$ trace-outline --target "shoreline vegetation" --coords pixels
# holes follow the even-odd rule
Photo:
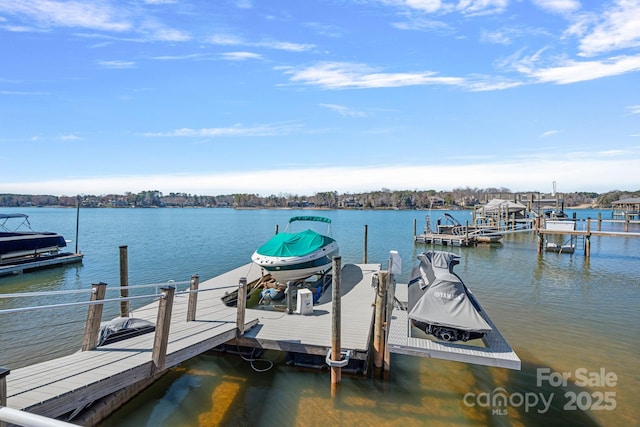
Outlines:
[[[318,192],[312,195],[297,195],[282,193],[278,195],[262,196],[255,194],[237,194],[208,196],[185,193],[165,193],[155,190],[121,194],[61,196],[16,194],[0,194],[0,207],[75,207],[79,206],[89,208],[173,208],[180,207],[254,209],[385,209],[423,210],[428,209],[472,209],[493,199],[516,201],[526,204],[530,202],[541,207],[551,207],[564,209],[610,208],[613,201],[633,197],[640,197],[640,191],[622,191],[616,190],[601,194],[590,192],[558,193],[554,194],[535,192],[513,192],[505,188],[472,189],[466,188],[447,191],[425,190],[383,190],[360,193],[347,193],[339,194],[335,191]]]

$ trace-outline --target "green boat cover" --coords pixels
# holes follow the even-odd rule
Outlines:
[[[331,237],[322,235],[309,229],[298,233],[287,233],[283,232],[275,235],[263,245],[257,249],[257,253],[264,256],[285,257],[303,256],[312,252],[334,241]]]

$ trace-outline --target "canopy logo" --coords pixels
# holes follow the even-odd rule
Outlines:
[[[601,368],[597,371],[590,371],[585,368],[579,368],[572,372],[552,372],[550,368],[538,368],[536,374],[536,387],[546,386],[555,388],[559,387],[584,388],[588,386],[589,390],[568,390],[563,393],[564,401],[563,410],[571,411],[576,410],[590,411],[603,410],[613,410],[617,407],[616,392],[610,391],[591,390],[595,388],[612,387],[617,386],[618,376],[613,372],[607,372],[605,368]],[[475,407],[490,408],[492,415],[508,415],[509,408],[524,408],[525,414],[535,409],[540,415],[548,412],[557,393],[529,392],[519,392],[509,393],[504,387],[498,387],[489,392],[474,393],[470,392],[463,395],[463,403],[469,407]]]

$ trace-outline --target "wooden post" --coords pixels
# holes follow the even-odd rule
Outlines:
[[[601,212],[598,212],[598,222],[597,231],[601,231],[602,214]]]
[[[332,337],[331,360],[335,362],[341,361],[341,275],[341,256],[335,256],[333,259],[332,297]],[[331,393],[333,398],[337,390],[337,386],[341,383],[341,367],[331,366]]]
[[[7,368],[0,366],[0,407],[6,407],[7,403],[7,395],[6,378],[11,371]],[[6,427],[6,423],[0,420],[0,427]]]
[[[80,197],[78,194],[77,198],[77,202],[76,221],[76,229],[75,250],[75,254],[79,254],[78,250],[79,228],[79,222],[80,202]]]
[[[239,280],[238,290],[237,307],[237,337],[241,337],[244,333],[245,323],[246,303],[247,299],[247,281],[246,277],[241,277]]]
[[[364,239],[363,258],[363,264],[366,264],[368,259],[368,225],[364,224]],[[415,232],[414,230],[414,234],[415,236]]]
[[[168,339],[171,321],[171,317],[173,302],[175,291],[175,287],[171,286],[161,287],[162,293],[159,303],[152,355],[152,360],[151,375],[154,375],[164,369],[168,344]]]
[[[293,312],[293,284],[291,281],[287,281],[286,287],[287,286],[286,292],[287,296],[287,304],[286,313],[288,314],[292,314]]]
[[[375,368],[383,368],[384,349],[385,345],[384,340],[384,317],[386,310],[387,271],[380,271],[378,274],[378,281],[376,290],[375,303],[374,326],[373,354],[374,358],[374,364]]]
[[[89,306],[83,339],[83,342],[81,350],[86,351],[92,350],[96,348],[100,325],[102,317],[103,308],[103,304],[93,304]],[[96,301],[103,300],[106,292],[106,288],[107,284],[100,282],[100,283],[92,285],[91,301]]]
[[[190,283],[190,290],[188,303],[187,318],[187,322],[194,321],[196,316],[197,305],[197,301],[199,282],[199,275],[195,274],[196,275],[192,275]]]
[[[7,406],[7,395],[6,378],[9,374],[10,373],[10,369],[0,366],[0,406]]]
[[[128,289],[126,289],[128,286],[128,248],[125,244],[119,247],[120,273],[120,287],[121,285],[120,294],[121,298],[127,298],[129,295]],[[120,317],[128,317],[129,313],[129,300],[122,300],[120,303]]]
[[[584,246],[584,254],[586,258],[590,258],[590,245],[591,229],[590,231],[591,225],[591,219],[592,218],[588,217],[587,222]],[[600,220],[598,223],[598,227],[600,227]]]
[[[468,219],[465,223],[465,241],[468,246],[469,244],[469,232]]]
[[[584,248],[585,253],[585,257],[589,258],[590,256],[590,235],[586,235],[588,236],[585,236],[585,250]]]
[[[631,215],[625,213],[625,224],[624,231],[627,232],[629,231],[629,226]]]
[[[387,276],[386,287],[386,304],[385,323],[384,346],[384,371],[389,372],[390,370],[390,366],[391,358],[388,346],[389,339],[390,325],[391,321],[395,295],[395,280],[392,271],[391,258],[389,261],[389,272]]]
[[[538,239],[537,249],[537,253],[540,254],[543,252],[544,242],[544,235],[538,231],[537,235]]]

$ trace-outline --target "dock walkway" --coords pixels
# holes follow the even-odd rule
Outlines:
[[[151,377],[153,368],[152,353],[154,334],[146,334],[84,352],[79,351],[68,356],[13,370],[7,377],[7,407],[22,410],[52,418],[56,418],[86,406],[103,397]],[[188,295],[177,295],[174,299],[165,368],[174,366],[205,351],[209,350],[236,337],[236,326],[237,310],[233,307],[226,307],[220,300],[225,292],[237,287],[240,277],[245,277],[249,280],[257,280],[260,276],[260,269],[246,265],[201,283],[200,290],[213,289],[211,292],[199,292],[196,321],[186,322]],[[142,308],[138,317],[154,322],[156,310],[147,310]],[[257,324],[258,319],[248,314],[245,319],[245,330]]]
[[[247,316],[258,318],[259,324],[237,340],[239,345],[251,347],[325,356],[331,347],[332,337],[332,316],[331,287],[329,287],[314,307],[314,312],[310,315],[288,315],[284,313],[257,309],[246,309]],[[370,344],[371,328],[373,317],[375,292],[371,285],[373,275],[380,270],[380,264],[347,264],[342,268],[341,281],[342,305],[341,316],[342,320],[341,341],[343,349],[351,350],[351,359],[366,360]]]
[[[235,291],[241,277],[245,277],[248,283],[258,280],[262,273],[257,265],[248,264],[199,284],[199,295],[195,321],[187,322],[188,294],[176,295],[173,302],[165,368],[173,367],[186,360],[226,343],[235,343],[255,347],[309,354],[325,355],[331,347],[331,293],[329,288],[315,306],[312,315],[299,315],[247,308],[245,315],[245,334],[237,340],[237,308],[224,305],[221,298],[228,292]],[[145,334],[90,350],[14,370],[7,377],[7,407],[53,418],[58,418],[91,405],[95,401],[143,381],[154,381],[152,354],[155,334]],[[366,360],[371,332],[374,292],[371,286],[372,275],[380,270],[378,264],[359,265],[347,264],[342,267],[341,281],[342,297],[342,348],[351,351],[353,358]],[[155,323],[158,301],[138,310],[132,315]]]

